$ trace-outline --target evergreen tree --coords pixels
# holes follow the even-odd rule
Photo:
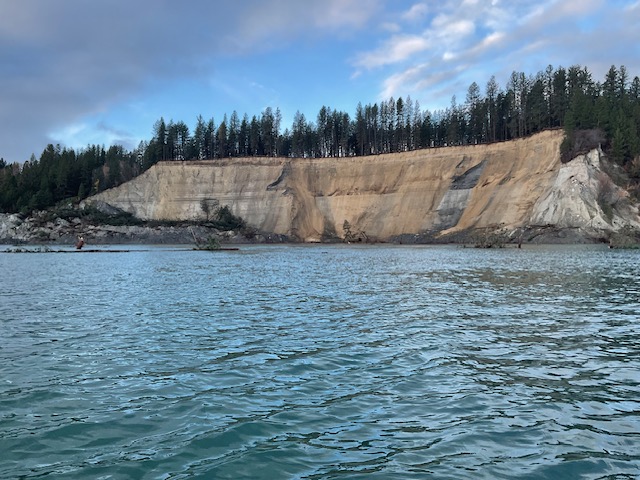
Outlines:
[[[499,87],[494,75],[490,79],[487,83],[485,91],[486,93],[486,102],[485,100],[487,114],[486,121],[488,138],[489,142],[495,142],[498,138],[498,101]]]
[[[240,149],[239,144],[240,126],[240,122],[239,118],[238,113],[234,110],[231,115],[229,122],[228,139],[228,150],[229,156],[233,157],[238,155]]]
[[[481,143],[484,139],[484,127],[486,115],[485,112],[485,105],[481,98],[480,89],[477,83],[473,82],[469,87],[467,93],[465,107],[468,126],[468,135],[465,135],[463,141],[474,144]]]
[[[268,156],[276,156],[276,137],[277,137],[275,116],[271,107],[266,107],[261,116],[260,127],[260,135],[264,148],[264,153]]]
[[[239,155],[244,157],[245,156],[249,156],[250,152],[249,143],[249,127],[249,121],[248,116],[245,112],[241,123],[239,132],[238,141]]]
[[[217,152],[216,150],[215,157],[218,158],[227,158],[229,155],[228,130],[227,127],[227,117],[225,113],[222,121],[218,127],[216,138]]]
[[[207,158],[207,126],[201,114],[197,118],[193,139],[190,158],[196,158],[200,160]]]
[[[260,128],[260,124],[256,116],[254,115],[251,120],[249,132],[249,142],[251,151],[249,155],[256,156],[260,156],[264,155],[263,143],[261,137]]]
[[[165,122],[162,116],[154,125],[154,135],[155,145],[157,149],[153,158],[156,161],[163,161],[168,159],[168,154],[166,146],[167,140],[167,130]]]

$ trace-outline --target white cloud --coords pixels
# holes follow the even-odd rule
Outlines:
[[[302,35],[324,35],[328,33],[349,36],[364,26],[380,8],[380,0],[307,0],[303,2],[296,0],[264,0],[247,2],[252,4],[251,8],[240,9],[242,15],[237,18],[237,31],[226,29],[225,33],[228,44],[244,51],[264,47],[269,47]]]
[[[393,96],[396,96],[399,88],[408,83],[416,80],[421,74],[425,66],[419,65],[421,66],[412,67],[400,72],[394,74],[385,79],[383,85],[383,89],[379,97],[386,100]]]
[[[442,59],[445,61],[449,61],[454,60],[457,56],[455,53],[448,51],[442,55]]]
[[[409,10],[402,14],[402,20],[409,22],[418,21],[425,17],[429,12],[429,7],[424,3],[417,3],[412,6]]]
[[[489,34],[481,41],[480,45],[484,48],[485,47],[489,47],[495,45],[499,43],[505,38],[505,34],[502,32],[493,32]]]
[[[433,23],[433,31],[431,33],[444,40],[453,43],[461,41],[465,37],[474,33],[475,29],[474,21],[466,20],[453,21],[449,18],[437,17]]]
[[[390,39],[378,49],[361,56],[356,60],[355,65],[365,69],[371,69],[404,61],[416,53],[421,52],[429,48],[429,43],[425,38],[415,35],[406,35],[402,36],[394,36]]]
[[[59,138],[63,139],[74,138],[78,135],[82,133],[87,128],[87,124],[83,122],[84,123],[78,123],[70,124],[65,126],[61,129],[56,131],[51,132],[51,138]]]
[[[378,55],[389,57],[389,48],[380,48],[361,53],[357,58],[368,60],[369,64],[382,67],[386,74],[381,82],[380,95],[384,97],[410,95],[414,98],[431,97],[430,90],[441,91],[472,81],[485,82],[493,74],[521,70],[533,74],[551,64],[555,66],[573,64],[594,65],[596,75],[603,58],[609,58],[605,63],[636,65],[640,63],[640,51],[634,47],[640,39],[635,26],[640,19],[640,2],[635,0],[616,5],[600,0],[545,0],[538,2],[515,0],[509,2],[468,0],[446,0],[438,3],[430,3],[429,17],[423,19],[423,30],[419,36],[428,48],[415,50],[410,58],[413,65],[376,59]],[[406,32],[413,31],[413,26],[400,24]],[[401,32],[396,32],[388,41],[401,37]],[[361,62],[353,65],[361,69]]]

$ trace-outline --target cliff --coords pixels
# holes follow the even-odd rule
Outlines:
[[[347,220],[352,234],[378,240],[387,240],[414,235],[428,235],[432,238],[445,237],[481,229],[498,229],[509,232],[538,227],[578,230],[586,238],[627,227],[640,228],[637,206],[630,201],[626,192],[613,183],[601,166],[603,153],[596,149],[565,164],[560,161],[559,147],[564,134],[556,129],[530,137],[497,144],[427,149],[403,153],[363,157],[310,159],[244,158],[191,162],[161,162],[134,180],[90,198],[88,202],[105,202],[145,220],[204,220],[217,205],[228,205],[232,211],[258,230],[308,242],[345,236],[344,225]]]

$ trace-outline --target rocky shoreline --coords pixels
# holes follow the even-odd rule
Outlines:
[[[291,241],[284,236],[236,230],[222,230],[206,224],[178,223],[165,224],[147,222],[136,225],[113,225],[97,223],[79,216],[70,218],[51,218],[42,211],[32,216],[24,218],[16,214],[0,214],[0,244],[17,245],[75,245],[79,237],[83,237],[86,245],[127,244],[194,244],[198,242],[204,243],[211,237],[215,238],[222,244],[273,243],[281,243]]]
[[[134,225],[113,225],[99,222],[82,216],[80,209],[77,216],[56,217],[52,212],[39,212],[23,219],[19,214],[0,214],[0,244],[11,245],[75,245],[79,237],[83,237],[86,245],[123,245],[132,244],[155,245],[177,245],[205,243],[212,238],[223,245],[237,244],[300,243],[298,239],[246,229],[222,230],[206,222],[199,223],[187,222],[178,223],[140,222]],[[403,235],[392,239],[389,243],[410,245],[427,244],[453,244],[468,245],[486,248],[497,248],[507,245],[534,244],[583,244],[606,243],[612,246],[626,247],[640,244],[640,232],[634,231],[614,233],[607,231],[586,230],[574,228],[559,228],[552,226],[525,227],[509,232],[499,228],[464,231],[446,236],[426,233],[415,235]],[[326,243],[342,243],[343,239],[337,237],[324,239]],[[380,243],[368,239],[359,243]]]

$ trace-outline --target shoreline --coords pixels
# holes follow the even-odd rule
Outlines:
[[[559,245],[608,244],[613,247],[631,247],[640,245],[640,229],[622,228],[617,231],[548,225],[526,226],[508,230],[502,225],[449,232],[428,231],[416,233],[408,233],[387,238],[354,238],[350,243],[334,234],[323,237],[316,241],[305,241],[289,235],[262,232],[250,227],[224,231],[205,223],[175,223],[159,224],[155,222],[142,222],[131,225],[119,225],[101,224],[78,217],[66,219],[59,217],[44,221],[36,216],[23,219],[17,215],[1,215],[0,220],[0,245],[41,247],[64,246],[75,247],[78,237],[83,237],[88,247],[111,245],[206,245],[209,240],[214,240],[222,247],[237,245],[284,244],[297,245],[334,245],[338,244],[365,245],[452,245],[491,248],[542,244]]]

